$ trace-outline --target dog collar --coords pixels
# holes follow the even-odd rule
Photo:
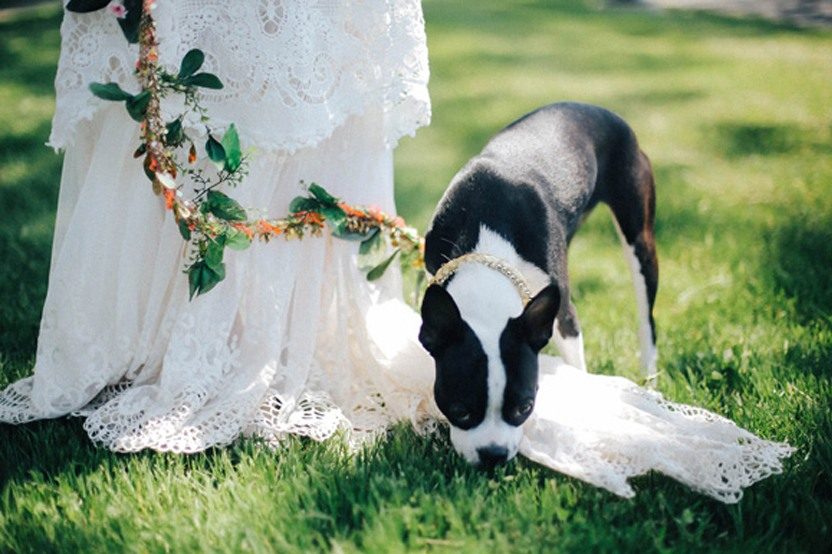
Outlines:
[[[524,306],[530,301],[532,296],[527,282],[523,275],[515,268],[503,259],[491,255],[472,252],[450,260],[442,265],[436,273],[429,281],[429,285],[436,284],[443,285],[454,273],[458,271],[459,267],[467,263],[477,263],[493,269],[508,278],[519,294]]]

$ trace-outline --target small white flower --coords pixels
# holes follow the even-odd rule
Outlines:
[[[163,187],[170,189],[176,189],[176,184],[174,178],[168,173],[155,172],[155,177]]]

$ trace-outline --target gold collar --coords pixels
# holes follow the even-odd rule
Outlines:
[[[524,306],[530,301],[532,296],[528,284],[526,280],[519,270],[500,258],[486,254],[471,252],[449,261],[442,265],[436,273],[429,281],[429,285],[436,284],[442,285],[458,270],[461,265],[468,263],[478,263],[494,270],[508,278],[519,294]]]

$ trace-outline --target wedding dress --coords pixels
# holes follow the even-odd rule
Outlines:
[[[190,452],[229,443],[243,432],[276,441],[290,433],[324,439],[340,428],[352,428],[355,441],[403,417],[421,418],[424,395],[386,390],[377,377],[383,370],[362,327],[367,307],[402,294],[397,272],[371,284],[356,267],[356,243],[326,238],[256,244],[244,252],[226,252],[227,278],[210,293],[189,302],[181,238],[132,154],[139,143],[138,128],[121,105],[96,99],[88,89],[89,82],[117,82],[126,90],[138,92],[133,70],[138,48],[128,47],[114,17],[105,10],[89,14],[65,14],[56,83],[57,95],[50,145],[66,149],[50,273],[33,376],[11,386],[0,398],[0,420],[13,422],[78,413],[86,416],[85,428],[94,441],[119,452],[151,449]],[[204,70],[220,75],[225,88],[204,94],[214,129],[236,123],[244,150],[251,148],[249,175],[232,196],[249,209],[273,216],[287,215],[290,200],[304,192],[300,181],[321,183],[332,193],[359,205],[374,205],[394,213],[392,150],[399,138],[429,122],[428,71],[423,19],[419,0],[334,2],[261,0],[241,2],[180,0],[158,2],[154,14],[160,39],[160,63],[174,69],[188,49],[201,48],[206,54]],[[181,106],[168,105],[172,117]]]
[[[371,284],[357,267],[357,244],[328,237],[262,244],[226,255],[227,278],[212,291],[189,302],[181,236],[131,155],[138,143],[138,128],[120,106],[95,99],[86,88],[89,82],[117,81],[126,90],[137,91],[132,71],[138,51],[127,46],[112,16],[101,13],[64,15],[51,146],[66,149],[49,279],[33,375],[0,391],[0,421],[16,423],[71,414],[86,416],[84,427],[94,441],[114,451],[154,450],[192,452],[229,443],[241,435],[261,437],[275,446],[290,434],[323,440],[342,429],[354,445],[380,435],[394,422],[407,419],[423,431],[443,420],[432,400],[433,362],[417,342],[419,317],[402,301],[400,275],[394,270]],[[394,211],[392,152],[397,140],[429,122],[428,71],[423,19],[419,0],[257,1],[181,0],[156,3],[161,63],[173,67],[194,46],[206,52],[206,70],[220,75],[226,86],[205,96],[214,127],[220,129],[235,121],[245,147],[252,147],[249,176],[233,194],[244,206],[271,215],[286,214],[290,200],[302,192],[299,181],[316,182],[347,201]],[[656,469],[724,502],[738,501],[744,487],[782,469],[782,459],[792,452],[787,445],[765,441],[704,410],[674,404],[622,378],[586,374],[543,355],[538,408],[526,424],[521,455],[626,497],[634,494],[626,479]]]

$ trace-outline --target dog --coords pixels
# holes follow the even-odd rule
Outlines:
[[[438,206],[425,239],[425,265],[432,277],[421,304],[422,323],[418,339],[435,361],[434,397],[438,408],[449,419],[451,444],[470,463],[489,468],[515,457],[522,437],[522,426],[533,412],[538,382],[538,354],[553,336],[565,362],[586,371],[582,336],[575,307],[571,301],[567,267],[567,248],[582,221],[600,201],[609,206],[630,263],[638,305],[641,364],[647,378],[655,378],[657,353],[653,308],[659,281],[654,235],[655,185],[650,160],[639,148],[635,134],[623,119],[602,107],[576,103],[555,103],[531,112],[502,130],[456,174]]]

